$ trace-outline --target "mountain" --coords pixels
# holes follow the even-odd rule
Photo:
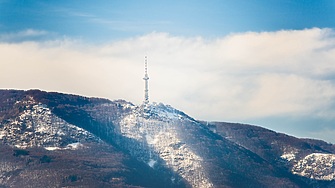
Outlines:
[[[23,91],[19,90],[0,90],[0,150],[2,158],[0,160],[0,187],[187,187],[334,187],[335,157],[334,145],[322,141],[306,139],[300,139],[255,126],[220,122],[207,122],[196,120],[186,114],[168,105],[154,103],[149,105],[142,105],[138,106],[123,100],[112,101],[105,99],[88,97],[36,90]]]
[[[255,153],[267,161],[274,165],[298,175],[306,182],[316,187],[322,186],[320,187],[335,187],[334,178],[335,180],[335,145],[320,140],[308,139],[300,139],[280,133],[256,126],[232,123],[216,122],[211,122],[208,126],[209,128],[225,138]],[[327,180],[325,181],[317,181],[319,180]]]

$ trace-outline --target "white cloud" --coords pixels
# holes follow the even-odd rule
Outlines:
[[[47,34],[49,32],[43,31],[45,30],[39,31],[40,30],[27,29],[27,30],[19,32],[18,34],[17,32],[17,36],[23,37],[30,36],[38,36]]]
[[[26,39],[32,37],[36,37],[45,35],[49,34],[49,32],[42,30],[43,31],[38,30],[29,29],[15,33],[11,33],[3,34],[0,35],[0,41],[6,42],[15,40],[19,40]]]
[[[237,119],[289,114],[294,115],[314,114],[322,117],[333,118],[334,114],[331,108],[334,104],[335,88],[332,78],[335,72],[335,39],[333,30],[313,28],[313,29],[255,33],[253,32],[234,34],[213,40],[207,40],[201,37],[189,38],[171,36],[166,33],[152,33],[148,35],[128,39],[101,46],[93,46],[68,40],[60,41],[12,43],[0,43],[1,69],[4,70],[0,76],[0,85],[4,88],[39,88],[47,90],[54,90],[93,96],[99,96],[114,99],[122,98],[137,103],[141,103],[143,96],[143,55],[148,52],[149,60],[149,82],[150,100],[169,104],[188,113],[196,118],[211,120],[218,120]]]

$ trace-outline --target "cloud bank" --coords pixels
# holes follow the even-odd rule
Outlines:
[[[1,65],[0,84],[2,88],[17,88],[21,89],[38,88],[50,91],[57,91],[116,99],[121,98],[139,104],[143,101],[143,95],[144,83],[142,79],[144,67],[143,62],[145,53],[148,53],[149,73],[149,93],[150,101],[162,102],[173,106],[188,113],[197,119],[216,120],[234,120],[282,115],[297,116],[312,116],[333,119],[335,115],[334,107],[335,103],[335,43],[334,30],[314,28],[302,30],[286,30],[274,32],[264,32],[258,33],[252,32],[232,34],[223,38],[205,39],[201,37],[189,38],[171,36],[167,33],[155,33],[97,46],[67,39],[39,42],[29,41],[17,43],[0,42]],[[17,35],[29,35],[34,34],[43,35],[45,31],[25,31]]]

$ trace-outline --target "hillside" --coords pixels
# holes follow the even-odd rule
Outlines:
[[[334,187],[334,146],[323,141],[300,139],[255,126],[218,122],[204,122],[195,120],[184,113],[168,105],[154,103],[148,106],[138,106],[123,100],[112,101],[104,99],[35,90],[24,91],[12,90],[0,90],[0,138],[2,157],[0,162],[1,168],[0,184],[4,187],[21,187],[25,181],[31,187],[95,187],[235,187]]]

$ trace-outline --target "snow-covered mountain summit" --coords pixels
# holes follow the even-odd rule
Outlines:
[[[113,124],[119,127],[119,132],[122,136],[118,143],[122,147],[126,149],[132,156],[146,163],[151,167],[155,169],[157,165],[164,165],[174,170],[173,171],[178,175],[186,180],[193,187],[213,187],[206,171],[202,165],[203,158],[192,151],[194,149],[187,144],[181,131],[178,125],[184,121],[187,121],[191,123],[195,121],[182,112],[175,109],[170,106],[161,104],[154,103],[153,105],[131,106],[132,110],[125,114]],[[172,175],[171,178],[172,182],[176,182],[181,181],[176,176]]]

